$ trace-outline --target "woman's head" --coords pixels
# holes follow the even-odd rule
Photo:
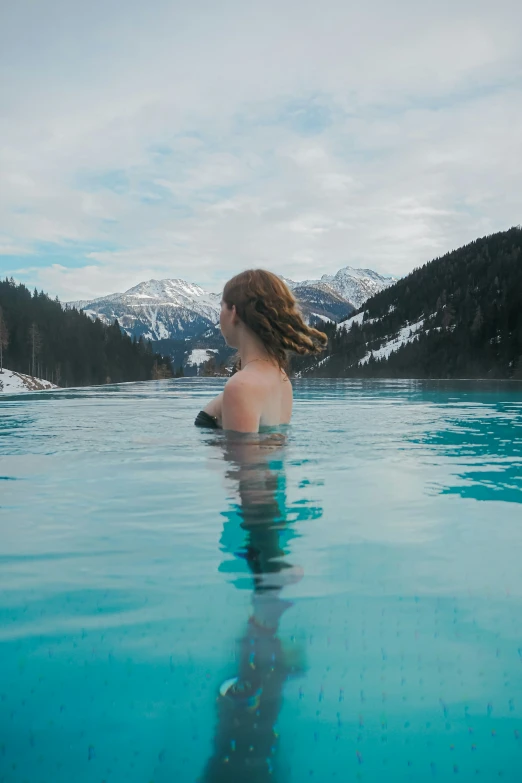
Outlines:
[[[260,340],[264,348],[280,367],[286,366],[288,352],[300,354],[318,353],[326,348],[327,338],[325,334],[307,325],[303,319],[294,296],[283,281],[273,273],[261,269],[244,271],[228,281],[223,291],[220,324],[223,335],[231,347],[238,347],[239,330],[246,327]]]

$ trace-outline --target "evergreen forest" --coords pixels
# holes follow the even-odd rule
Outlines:
[[[0,281],[0,349],[3,366],[11,370],[48,380],[62,387],[94,385],[172,377],[171,360],[154,351],[149,340],[131,338],[121,330],[117,321],[108,327],[99,320],[92,321],[85,313],[69,307],[63,308],[59,301],[35,290],[32,294],[23,284],[17,284],[12,278]]]
[[[362,321],[347,330],[330,323],[323,327],[329,338],[327,353],[315,357],[294,359],[293,368],[304,376],[337,377],[448,378],[479,378],[522,379],[522,229],[519,225],[507,231],[484,237],[428,263],[366,301],[359,311],[364,314]],[[405,325],[417,323],[422,320],[424,324],[416,337],[385,358],[373,358],[361,365],[360,360],[396,336]]]

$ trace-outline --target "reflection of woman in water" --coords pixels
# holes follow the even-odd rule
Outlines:
[[[196,424],[203,426],[220,427],[238,432],[258,432],[263,426],[276,426],[289,423],[292,411],[292,387],[285,370],[289,353],[307,354],[319,352],[325,348],[327,339],[325,334],[308,326],[303,320],[294,297],[283,281],[272,273],[262,270],[248,270],[231,279],[224,288],[221,304],[220,327],[227,344],[239,351],[239,371],[227,381],[223,392],[210,402],[196,419]]]
[[[217,720],[213,751],[201,780],[205,783],[266,783],[277,780],[277,762],[278,740],[276,724],[281,706],[283,685],[290,674],[298,674],[301,667],[293,663],[278,637],[279,622],[283,614],[292,604],[281,596],[284,587],[303,578],[301,569],[285,561],[284,545],[290,537],[286,522],[284,475],[281,457],[284,437],[277,435],[260,436],[233,436],[225,441],[225,458],[232,464],[228,476],[237,482],[240,503],[237,509],[239,520],[234,513],[225,525],[222,541],[225,549],[230,549],[229,538],[235,539],[227,527],[239,524],[246,534],[244,545],[235,555],[245,560],[251,573],[252,611],[238,645],[237,657],[238,663],[235,675],[221,685],[217,699]]]

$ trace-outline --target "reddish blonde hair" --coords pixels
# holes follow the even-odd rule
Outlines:
[[[257,335],[268,353],[282,369],[286,368],[289,354],[294,353],[302,355],[319,353],[327,347],[327,336],[322,332],[307,325],[303,318],[295,298],[287,286],[276,274],[260,269],[243,271],[227,282],[223,292],[222,299],[230,309],[235,304],[237,314],[243,323]]]

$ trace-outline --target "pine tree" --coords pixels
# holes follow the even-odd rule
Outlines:
[[[513,370],[512,379],[518,380],[522,380],[522,353],[514,363]]]
[[[455,310],[451,304],[444,305],[442,321],[442,325],[446,330],[451,325],[454,320],[455,316]]]
[[[4,349],[8,348],[9,340],[9,333],[4,319],[2,307],[0,305],[0,373],[3,373],[3,355]]]
[[[204,364],[202,368],[201,375],[206,376],[216,376],[216,361],[214,356],[211,356]]]
[[[476,334],[481,330],[484,320],[480,306],[478,306],[476,310],[475,316],[471,328],[471,333]]]
[[[168,368],[164,364],[160,364],[156,359],[153,364],[152,371],[152,380],[161,380],[166,379],[172,377],[172,374]]]
[[[35,374],[35,362],[36,358],[39,354],[42,347],[42,339],[37,325],[33,322],[29,330],[29,342],[31,349],[31,374],[34,378]],[[35,297],[36,295],[36,288],[35,290]]]

